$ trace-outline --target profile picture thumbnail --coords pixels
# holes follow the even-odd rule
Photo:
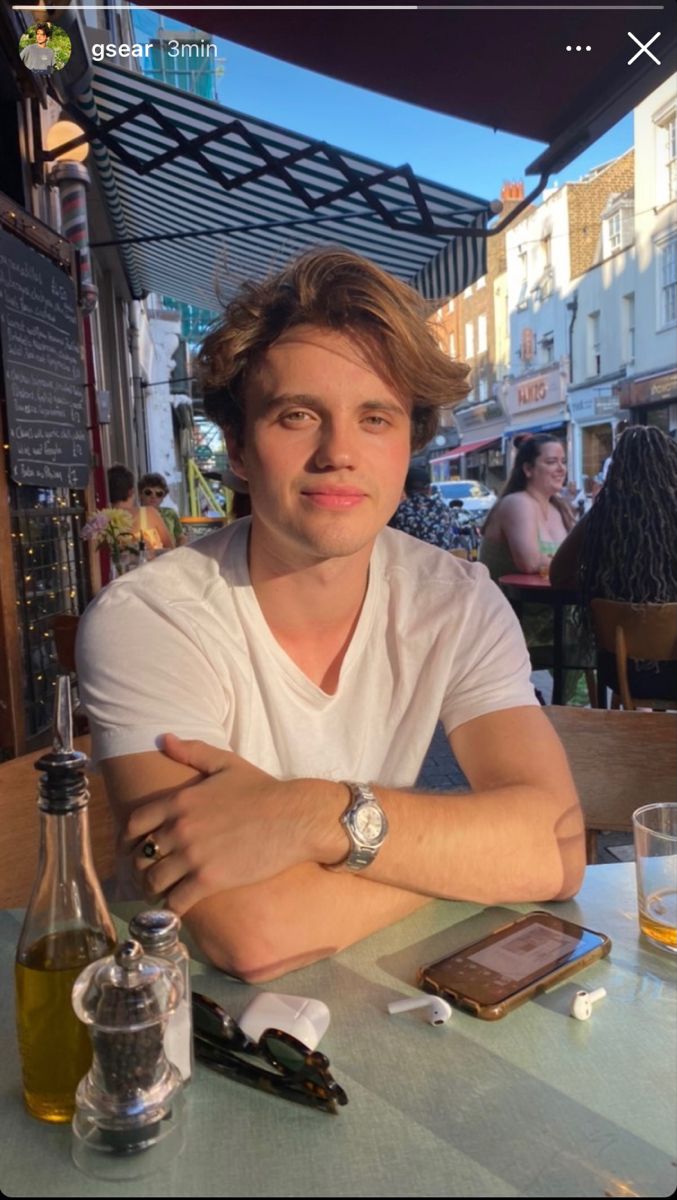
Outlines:
[[[71,56],[71,41],[69,35],[59,26],[50,22],[38,22],[31,26],[19,39],[20,56],[25,65],[33,74],[46,78],[65,67]]]

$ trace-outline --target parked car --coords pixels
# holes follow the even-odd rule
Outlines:
[[[461,507],[466,512],[479,518],[483,519],[496,501],[497,497],[495,492],[482,483],[474,480],[455,479],[450,481],[433,482],[431,486],[449,506],[453,503],[455,507]]]

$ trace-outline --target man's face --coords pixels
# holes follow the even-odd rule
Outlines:
[[[38,29],[36,32],[36,41],[38,45],[42,47],[46,45],[48,40],[47,35],[44,30]]]
[[[248,480],[252,503],[253,527],[259,545],[288,564],[311,564],[358,553],[371,545],[398,505],[410,457],[412,400],[398,393],[350,335],[311,326],[299,326],[285,333],[268,350],[247,383],[244,447],[228,446],[233,466]]]

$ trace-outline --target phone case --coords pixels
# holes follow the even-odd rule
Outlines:
[[[508,922],[486,937],[459,947],[453,954],[418,969],[417,982],[427,992],[443,997],[453,1004],[484,1020],[496,1020],[503,1017],[528,1000],[583,969],[591,963],[607,956],[613,944],[607,935],[556,917],[544,911],[535,910],[514,921]],[[450,989],[439,978],[441,968],[459,955],[474,947],[478,950],[498,940],[498,935],[513,931],[532,917],[546,918],[543,924],[584,932],[600,939],[600,943],[573,960],[547,971],[537,978],[509,993],[495,1003],[485,1005],[467,991]]]

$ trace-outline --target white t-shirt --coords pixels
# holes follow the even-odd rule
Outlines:
[[[448,732],[464,722],[496,710],[537,703],[530,681],[530,662],[520,627],[507,601],[481,564],[469,563],[396,530],[385,528],[376,540],[370,564],[368,588],[358,623],[342,664],[337,691],[330,696],[305,676],[274,638],[262,614],[248,576],[247,555],[248,517],[114,581],[95,598],[80,622],[77,651],[79,691],[90,720],[94,761],[158,748],[166,731],[231,750],[278,778],[313,777],[370,781],[396,787],[413,787],[439,718]]]

